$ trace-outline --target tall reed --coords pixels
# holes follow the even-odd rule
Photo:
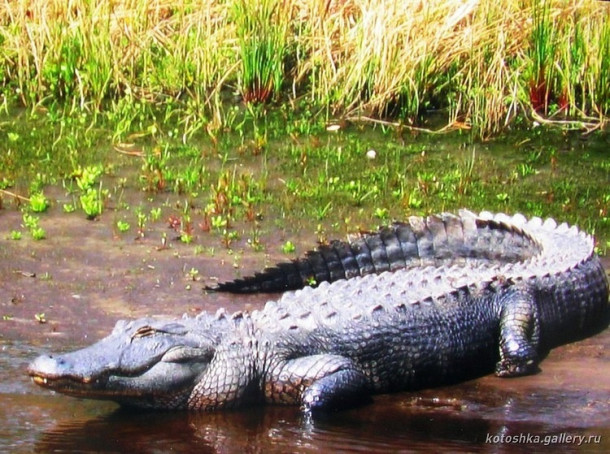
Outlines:
[[[598,44],[597,53],[592,57],[595,62],[593,65],[594,69],[591,83],[590,83],[593,94],[594,111],[602,117],[610,115],[610,21],[607,20],[598,27],[598,36],[596,40]]]
[[[553,78],[554,69],[555,43],[555,25],[552,21],[550,15],[550,0],[534,0],[532,10],[533,28],[531,32],[531,44],[529,55],[532,66],[531,78],[529,82],[529,93],[530,101],[534,110],[538,112],[547,112],[551,90],[551,82]]]
[[[284,63],[288,50],[288,35],[291,17],[287,2],[275,0],[235,0],[231,16],[236,28],[237,40],[241,65],[238,75],[239,88],[244,101],[258,103],[267,101],[275,93],[280,93],[284,79]]]

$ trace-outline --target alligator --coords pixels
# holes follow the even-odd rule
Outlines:
[[[283,294],[278,300],[267,302],[263,309],[230,313],[222,310],[174,319],[145,318],[133,321],[119,321],[110,335],[88,347],[70,353],[37,357],[27,368],[34,384],[76,397],[113,400],[125,406],[210,411],[264,403],[298,405],[309,413],[345,408],[370,400],[372,395],[442,385],[494,372],[500,377],[513,377],[537,372],[539,363],[550,348],[588,336],[606,327],[610,319],[609,289],[606,274],[594,250],[594,239],[576,227],[545,220],[484,212],[478,215],[463,210],[458,213],[408,219],[413,234],[397,242],[404,251],[401,268],[393,271],[388,259],[389,271],[353,276]],[[389,241],[384,248],[388,257],[398,254]]]

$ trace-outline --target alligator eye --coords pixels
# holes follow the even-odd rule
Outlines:
[[[150,326],[148,324],[137,329],[135,333],[133,334],[131,338],[133,339],[138,338],[150,336],[154,334],[155,334],[156,330]]]

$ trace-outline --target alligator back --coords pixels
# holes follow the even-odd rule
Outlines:
[[[420,268],[406,267],[396,271],[362,276],[286,293],[276,302],[269,302],[262,311],[255,311],[252,315],[257,331],[283,339],[275,353],[285,351],[290,358],[346,358],[365,388],[377,392],[416,388],[459,380],[495,369],[498,376],[516,376],[535,372],[541,354],[548,349],[584,336],[609,324],[608,284],[605,272],[593,250],[593,239],[576,228],[550,220],[526,219],[520,215],[512,217],[482,213],[478,216],[463,211],[459,216],[462,223],[473,223],[487,238],[481,242],[488,248],[483,261],[478,259],[484,248],[475,240],[456,242],[454,246],[442,241],[430,248],[435,251],[446,251],[447,255],[434,254],[443,264]],[[521,250],[507,261],[492,260],[514,244]],[[293,366],[290,373],[316,369],[309,361],[298,360],[306,365]],[[473,249],[477,251],[476,260],[465,258]],[[274,383],[282,378],[270,377]]]
[[[536,242],[516,226],[491,219],[477,218],[473,216],[444,213],[423,218],[413,216],[406,222],[396,222],[377,231],[361,233],[349,241],[334,240],[306,253],[303,257],[291,261],[277,264],[251,276],[222,283],[206,289],[236,293],[275,292],[299,289],[308,286],[314,287],[323,282],[329,282],[361,276],[430,265],[437,266],[447,263],[456,264],[459,259],[468,259],[468,263],[481,262],[510,262],[527,258],[538,252]]]
[[[592,237],[565,223],[558,226],[554,220],[535,218],[528,220],[521,215],[510,216],[483,212],[479,216],[464,210],[451,223],[472,227],[463,228],[470,234],[463,234],[457,242],[455,234],[430,234],[433,239],[426,242],[428,246],[418,248],[427,259],[411,260],[396,271],[381,271],[377,276],[371,273],[332,283],[322,282],[317,289],[306,287],[295,292],[287,292],[277,301],[270,301],[263,312],[269,321],[268,329],[282,331],[297,327],[317,326],[325,320],[350,319],[357,320],[379,311],[391,313],[410,307],[414,309],[434,305],[441,308],[447,296],[459,291],[468,293],[470,302],[487,291],[495,291],[499,288],[516,286],[532,288],[538,295],[541,314],[551,339],[552,333],[560,328],[569,332],[579,332],[598,321],[602,322],[608,311],[608,284],[604,270],[594,251],[594,241]],[[440,220],[436,216],[418,221],[426,227]]]

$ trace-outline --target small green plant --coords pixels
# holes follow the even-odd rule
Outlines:
[[[78,186],[81,191],[85,192],[93,186],[97,181],[103,173],[103,167],[100,165],[96,165],[92,166],[88,166],[84,168],[78,168],[72,173],[75,177]]]
[[[103,165],[94,165],[83,168],[79,167],[72,173],[81,192],[79,199],[83,210],[89,219],[94,219],[102,213],[103,206],[102,197],[102,183],[100,182],[97,191],[94,187],[103,173]]]
[[[417,209],[421,208],[423,204],[423,199],[419,196],[418,191],[413,191],[409,193],[408,201],[408,205],[410,208]]]
[[[0,190],[4,190],[13,186],[14,185],[14,181],[10,180],[4,176],[0,178]]]
[[[71,213],[75,211],[76,209],[76,207],[71,203],[65,203],[67,204],[63,204],[63,211],[66,213]]]
[[[101,191],[98,191],[92,188],[88,188],[81,194],[80,199],[81,205],[88,219],[94,219],[102,213],[102,209],[103,203],[101,199]]]
[[[247,239],[247,243],[254,251],[259,252],[264,250],[264,245],[261,243],[260,232],[258,228],[254,228],[252,232],[252,237]]]
[[[223,236],[222,241],[225,247],[229,248],[231,244],[239,238],[239,236],[237,232],[232,230],[224,229],[223,232]]]
[[[525,163],[521,163],[518,167],[518,172],[523,178],[530,175],[536,174],[538,173],[531,164]]]
[[[40,227],[38,227],[31,229],[30,232],[34,240],[41,240],[45,238],[46,237],[46,233],[44,229]]]
[[[332,209],[332,201],[329,201],[326,205],[322,206],[317,206],[314,208],[315,216],[317,220],[323,220],[329,213]]]
[[[314,276],[309,276],[306,281],[307,285],[313,287],[317,285],[317,282]]]
[[[389,216],[389,212],[387,208],[376,208],[374,212],[374,216],[379,219],[382,220],[387,220]]]
[[[507,193],[503,192],[501,193],[496,194],[496,197],[498,201],[504,203],[508,203],[509,199],[509,195]]]
[[[146,214],[140,210],[137,210],[137,215],[138,231],[142,233],[144,231],[148,218]]]
[[[155,208],[152,208],[150,211],[150,219],[154,222],[159,220],[161,216],[161,208],[159,207]]]
[[[285,254],[294,253],[296,249],[294,243],[289,240],[282,245],[282,250]]]
[[[23,224],[29,231],[32,237],[36,240],[40,240],[46,238],[46,233],[43,228],[39,227],[39,217],[24,213],[23,218]]]
[[[123,220],[118,220],[116,224],[118,230],[123,233],[128,231],[130,228],[130,224],[127,222]]]
[[[197,281],[198,280],[199,272],[196,268],[191,268],[188,273],[188,279],[193,281]]]
[[[19,240],[22,238],[22,234],[20,231],[16,230],[12,230],[10,233],[10,239],[15,240]]]
[[[39,226],[39,218],[35,216],[25,213],[24,212],[23,219],[23,223],[26,228],[31,229]]]
[[[140,181],[144,183],[144,190],[152,192],[158,192],[164,190],[168,184],[176,180],[171,168],[168,164],[170,154],[168,146],[165,146],[163,150],[155,150],[146,154],[144,163],[142,166],[142,173],[140,176]]]
[[[212,217],[211,220],[212,227],[217,230],[225,229],[227,227],[228,223],[228,222],[227,218],[221,215],[217,215]]]
[[[193,239],[194,239],[193,234],[193,228],[191,220],[189,215],[185,214],[182,219],[180,225],[181,226],[180,233],[180,239],[182,243],[188,244],[192,243]]]
[[[30,199],[30,207],[32,211],[37,213],[44,212],[48,208],[49,204],[48,200],[42,192],[31,194]]]

